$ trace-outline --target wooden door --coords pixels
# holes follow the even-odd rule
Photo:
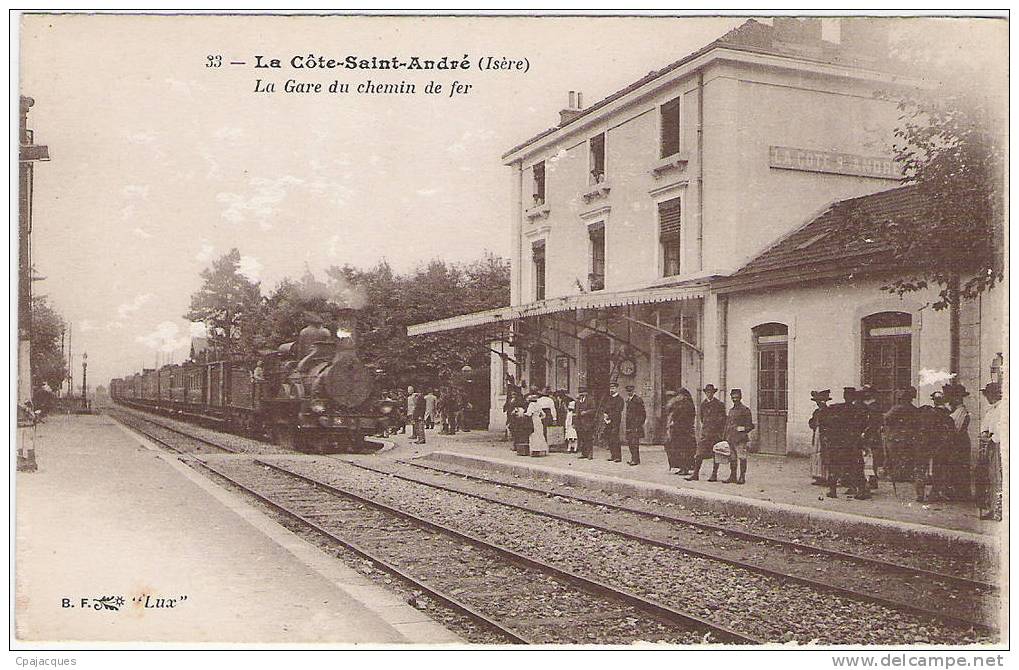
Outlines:
[[[774,328],[756,333],[757,347],[757,392],[756,443],[762,453],[786,454],[787,443],[786,439],[788,414],[788,345],[785,327],[778,324],[770,324]]]

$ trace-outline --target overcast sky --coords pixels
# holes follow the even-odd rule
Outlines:
[[[283,278],[344,263],[367,267],[385,258],[400,272],[433,259],[472,260],[489,251],[508,256],[511,182],[500,156],[509,148],[556,123],[570,89],[583,91],[586,105],[703,46],[743,21],[738,18],[471,18],[70,16],[24,16],[21,25],[21,92],[36,99],[29,120],[39,143],[48,145],[51,161],[36,166],[33,246],[35,267],[47,279],[35,285],[73,325],[75,353],[88,350],[92,385],[152,365],[159,356],[183,360],[189,343],[189,325],[182,317],[209,261],[233,247],[241,249],[244,271],[261,282],[266,294]],[[468,73],[343,70],[253,70],[255,55],[283,60],[307,54],[409,59],[471,56]],[[468,96],[254,94],[256,77],[275,82],[278,90],[289,77],[309,82],[408,81],[422,89],[429,80],[470,82]],[[476,58],[486,55],[529,59],[530,72],[478,72]],[[206,68],[208,54],[246,65]],[[968,51],[987,40],[965,33]],[[80,384],[80,359],[75,355],[75,380]],[[948,26],[949,36],[960,33],[958,22]]]
[[[402,272],[436,257],[459,261],[478,258],[487,250],[508,256],[510,175],[499,159],[508,148],[555,124],[570,89],[583,91],[587,104],[702,46],[739,24],[739,19],[603,19],[27,16],[22,19],[21,91],[37,101],[29,117],[38,142],[48,145],[52,160],[36,169],[33,247],[36,270],[48,279],[35,285],[73,325],[75,352],[89,351],[90,386],[155,363],[158,349],[171,350],[179,361],[185,354],[190,329],[182,316],[209,260],[237,246],[247,271],[270,291],[281,278],[345,263],[367,267],[384,258]],[[253,70],[254,55],[283,58],[311,53],[340,58],[350,54],[388,58],[491,55],[530,59],[530,72],[405,72],[395,78],[386,72],[339,70]],[[451,99],[445,96],[268,95],[252,93],[257,77],[283,84],[288,77],[315,82],[409,81],[422,87],[430,80],[471,82],[471,94]],[[250,65],[205,68],[210,53]],[[80,380],[80,359],[75,359],[75,380]]]

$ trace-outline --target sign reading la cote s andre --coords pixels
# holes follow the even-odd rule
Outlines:
[[[867,156],[836,152],[829,152],[778,146],[770,146],[769,155],[769,166],[775,168],[848,175],[897,180],[901,179],[901,173],[895,162],[887,158]]]

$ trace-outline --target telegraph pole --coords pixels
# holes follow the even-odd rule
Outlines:
[[[34,144],[34,132],[27,127],[27,115],[34,102],[33,98],[20,96],[19,171],[19,282],[18,305],[18,385],[17,392],[18,414],[17,467],[20,472],[37,470],[34,445],[35,416],[31,401],[33,388],[31,364],[32,261],[31,257],[32,201],[35,162],[49,160],[48,146]]]

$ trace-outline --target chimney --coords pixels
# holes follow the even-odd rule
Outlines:
[[[775,17],[773,21],[774,37],[775,41],[803,44],[809,44],[819,42],[822,37],[822,27],[821,18]]]
[[[579,116],[582,112],[582,93],[574,91],[569,91],[568,100],[568,106],[560,111],[560,127],[568,123]]]

